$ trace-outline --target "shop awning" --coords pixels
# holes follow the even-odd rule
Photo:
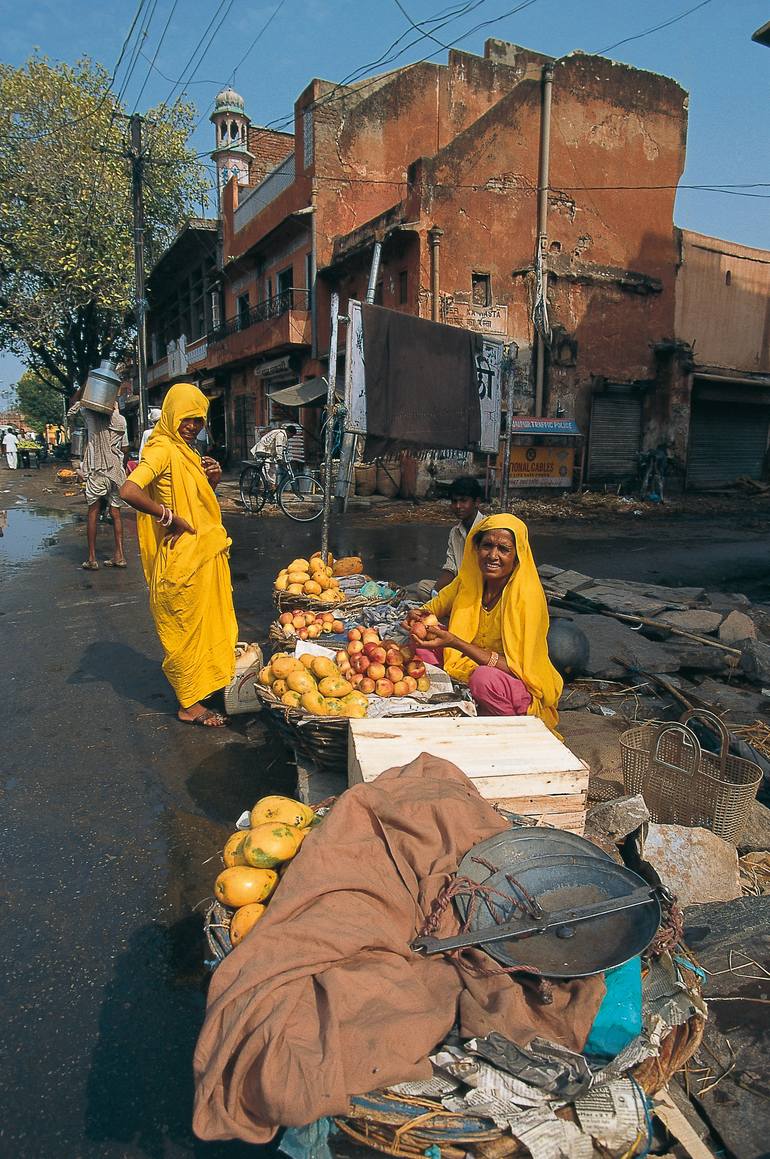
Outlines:
[[[288,387],[271,391],[269,397],[271,401],[284,406],[303,406],[327,394],[327,381],[320,376]]]

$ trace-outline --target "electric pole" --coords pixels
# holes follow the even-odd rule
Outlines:
[[[145,224],[143,194],[144,160],[142,138],[143,117],[135,113],[129,118],[130,142],[129,159],[131,164],[135,274],[135,312],[137,328],[137,364],[139,396],[140,434],[146,429],[148,424],[147,385],[147,354],[145,272],[144,257]]]

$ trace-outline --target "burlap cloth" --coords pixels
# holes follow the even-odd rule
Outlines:
[[[506,823],[478,793],[462,772],[449,762],[424,754],[402,769],[390,769],[371,784],[349,789],[304,843],[262,919],[213,974],[205,1019],[194,1057],[196,1093],[193,1123],[197,1136],[208,1140],[238,1138],[254,1143],[269,1142],[279,1125],[296,1126],[347,1111],[349,1096],[394,1083],[431,1076],[430,1054],[458,1021],[464,1038],[498,1031],[523,1045],[537,1034],[577,1050],[583,1046],[605,990],[602,976],[555,985],[553,1004],[543,1005],[530,988],[502,972],[483,951],[466,951],[463,962],[495,974],[479,977],[455,960],[417,956],[409,948],[433,902],[470,846],[506,828]],[[450,905],[439,931],[442,937],[458,932],[458,919]]]

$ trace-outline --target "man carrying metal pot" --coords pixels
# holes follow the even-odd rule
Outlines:
[[[128,444],[126,419],[119,413],[117,402],[109,415],[80,405],[84,387],[75,393],[75,401],[67,413],[70,420],[79,414],[85,422],[88,437],[83,463],[86,499],[88,505],[87,526],[88,559],[81,565],[84,570],[98,570],[99,566],[96,556],[96,540],[100,509],[103,502],[109,507],[112,518],[114,537],[114,551],[112,556],[104,561],[105,566],[123,568],[127,567],[124,553],[121,509],[124,505],[119,497],[119,489],[126,480],[124,465]]]

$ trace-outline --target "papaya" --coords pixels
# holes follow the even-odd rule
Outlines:
[[[310,714],[321,716],[326,715],[325,699],[317,689],[313,691],[304,693],[301,700],[302,708]]]
[[[339,676],[339,671],[337,667],[329,657],[321,656],[315,656],[312,661],[311,670],[316,678],[321,679],[326,677]]]
[[[308,693],[314,691],[316,687],[315,681],[311,673],[301,666],[299,670],[293,671],[286,677],[288,689],[294,692],[301,694]]]
[[[242,851],[243,843],[247,832],[243,830],[238,830],[230,836],[225,844],[222,855],[225,867],[230,867],[247,864],[243,856]]]
[[[214,894],[219,901],[228,906],[239,907],[254,902],[263,902],[269,897],[278,881],[278,875],[270,868],[255,868],[250,864],[227,867],[217,877],[214,886]]]
[[[319,692],[325,697],[343,698],[353,691],[353,686],[350,684],[339,675],[323,677],[318,686]]]
[[[251,829],[247,832],[243,845],[243,855],[248,865],[263,869],[270,869],[282,862],[290,860],[296,853],[300,843],[297,839],[295,827],[273,822],[266,822]]]
[[[233,946],[238,945],[249,931],[266,912],[266,905],[259,903],[250,903],[239,908],[231,919],[229,930],[230,939]]]
[[[340,577],[359,574],[363,574],[363,562],[361,558],[356,556],[338,558],[333,565],[333,576]]]
[[[251,810],[250,817],[250,823],[252,828],[267,822],[277,822],[299,828],[303,828],[311,824],[315,818],[315,814],[311,807],[291,798],[279,795],[271,795],[260,799]]]

